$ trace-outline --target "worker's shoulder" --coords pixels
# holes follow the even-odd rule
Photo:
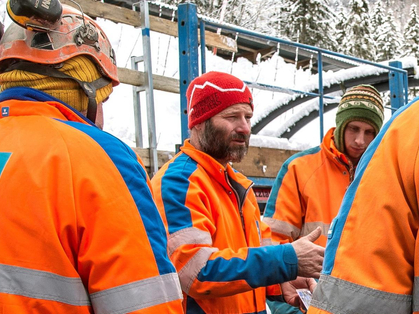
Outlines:
[[[294,164],[304,163],[308,164],[312,163],[315,159],[317,159],[321,158],[322,149],[320,146],[316,146],[297,153],[289,157],[284,163],[284,167],[289,167],[290,164]]]

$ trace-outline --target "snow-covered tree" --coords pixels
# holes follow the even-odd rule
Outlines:
[[[375,49],[378,53],[379,46],[378,39],[380,35],[379,29],[383,25],[386,18],[386,14],[382,4],[381,0],[377,0],[374,7],[373,12],[371,16],[371,27],[373,31],[372,34],[375,45]]]
[[[377,54],[376,58],[378,62],[379,61],[391,60],[400,55],[400,48],[402,44],[402,38],[400,33],[395,24],[393,12],[391,9],[389,9],[385,18],[381,25],[377,25],[376,32],[377,38],[376,36]]]
[[[234,16],[237,15],[236,19],[235,17],[236,23],[233,19],[232,23],[239,26],[249,29],[261,32],[264,32],[265,26],[267,22],[266,16],[266,12],[272,8],[275,4],[275,3],[271,1],[255,0],[237,1],[240,4],[239,14],[230,11],[230,15]]]
[[[382,4],[381,0],[377,0],[374,7],[373,13],[371,17],[371,25],[373,30],[377,30],[377,28],[383,24],[386,18],[386,14]],[[379,35],[377,32],[373,32],[373,35],[375,40],[377,39]]]
[[[262,27],[261,32],[265,33],[269,35],[284,38],[283,27],[286,23],[287,18],[289,14],[285,14],[285,10],[286,6],[284,4],[284,0],[268,0],[264,2],[266,2],[269,9],[264,12],[264,16],[266,17],[266,23]]]
[[[343,43],[346,37],[345,29],[346,19],[346,14],[343,8],[342,7],[337,16],[337,21],[335,27],[335,36],[334,36],[338,45],[337,50],[337,52],[343,53]]]
[[[406,24],[404,30],[404,44],[401,49],[404,56],[413,56],[419,59],[419,19],[417,13],[417,8],[415,4],[412,4],[410,10],[409,19]]]
[[[336,18],[335,14],[332,11],[328,0],[289,0],[289,15],[287,21],[284,25],[284,32],[287,37],[294,41],[301,43],[331,50],[336,50],[337,43],[334,38],[334,25]]]
[[[419,23],[410,21],[407,25],[402,39],[400,32],[394,32],[394,29],[402,29],[400,16],[406,19],[406,5],[418,0],[280,0],[159,0],[165,3],[177,6],[182,2],[189,1],[196,4],[198,13],[224,23],[228,23],[273,36],[334,51],[372,61],[383,60],[397,55],[398,46],[402,40],[403,54],[417,54],[418,49],[417,42],[419,37],[416,28]],[[394,7],[394,18],[390,19],[385,12]],[[369,10],[369,3],[375,3],[373,12]],[[333,12],[339,12],[336,16]],[[403,42],[408,39],[408,43]]]
[[[198,14],[204,15],[208,17],[213,18],[216,20],[223,19],[223,15],[228,15],[224,13],[226,12],[222,12],[223,6],[227,1],[227,7],[229,7],[229,11],[233,9],[236,13],[240,10],[237,8],[238,4],[241,8],[242,3],[237,3],[241,1],[235,0],[192,0],[190,2],[196,5],[196,9]],[[177,6],[181,3],[187,2],[183,0],[163,0],[162,2],[170,5]],[[232,20],[239,15],[236,14],[231,17],[227,17],[227,20]]]
[[[360,58],[373,61],[375,60],[375,45],[372,33],[370,16],[369,15],[369,6],[367,0],[351,0],[349,6],[349,11],[343,26],[343,32],[346,33],[342,43],[343,53]]]

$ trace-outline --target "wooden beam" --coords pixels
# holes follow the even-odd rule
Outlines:
[[[121,83],[127,84],[135,86],[143,86],[145,83],[146,75],[144,72],[132,70],[125,68],[118,68],[118,76]],[[153,74],[153,89],[168,92],[180,94],[179,79],[171,78],[164,76]]]
[[[86,14],[93,18],[100,17],[117,23],[121,23],[137,27],[141,27],[141,18],[139,12],[134,11],[129,9],[111,4],[104,3],[94,0],[76,0],[82,8],[85,14]],[[205,31],[205,39],[206,45],[233,52],[237,52],[237,46],[235,40],[229,37],[209,31]],[[173,22],[165,19],[154,16],[149,16],[150,24],[150,30],[176,37],[178,36],[178,27],[177,22]],[[76,8],[79,8],[75,3],[69,0],[62,0],[61,2]]]
[[[238,45],[238,49],[239,48],[242,50],[247,51],[253,53],[257,53],[258,49],[251,48],[246,46],[240,45]]]
[[[298,151],[258,147],[250,146],[247,154],[244,158],[240,163],[233,163],[233,167],[240,172],[249,177],[257,177],[276,178],[277,175],[284,161],[294,154],[298,152]]]
[[[144,165],[149,173],[150,175],[150,164],[151,166],[150,152],[148,148],[143,148],[133,147],[132,149],[139,155],[142,160],[144,164]],[[158,151],[158,167],[160,168],[176,154],[174,152],[164,151]]]
[[[309,59],[305,59],[307,60],[298,61],[297,64],[297,69],[301,68],[304,69],[309,68],[311,60]]]

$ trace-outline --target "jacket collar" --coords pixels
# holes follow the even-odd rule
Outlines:
[[[231,188],[231,182],[227,181],[234,181],[240,185],[246,190],[253,185],[253,182],[247,178],[242,174],[233,169],[230,164],[225,167],[219,163],[219,162],[209,155],[197,149],[190,143],[189,139],[186,139],[183,146],[181,147],[181,151],[186,154],[194,160],[201,166],[205,169],[205,171],[213,177],[221,184],[226,188]]]
[[[16,101],[33,102],[30,106],[21,106],[21,108],[15,110],[18,114],[13,114],[13,112],[9,115],[34,114],[41,114],[50,116],[54,118],[62,119],[64,118],[70,121],[75,121],[96,126],[92,122],[85,117],[78,111],[60,100],[44,92],[28,87],[14,87],[7,89],[0,93],[0,99],[1,107],[12,105],[12,101]],[[45,108],[48,104],[50,108]]]

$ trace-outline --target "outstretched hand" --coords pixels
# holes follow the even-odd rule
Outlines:
[[[298,276],[305,277],[319,278],[322,268],[324,253],[324,248],[320,246],[312,243],[321,236],[321,228],[317,227],[316,229],[309,234],[291,243],[296,253],[298,260]]]
[[[298,277],[295,280],[287,282],[281,284],[282,293],[285,301],[289,304],[298,307],[303,307],[303,304],[296,291],[296,289],[307,289],[313,292],[317,284],[313,278]]]

